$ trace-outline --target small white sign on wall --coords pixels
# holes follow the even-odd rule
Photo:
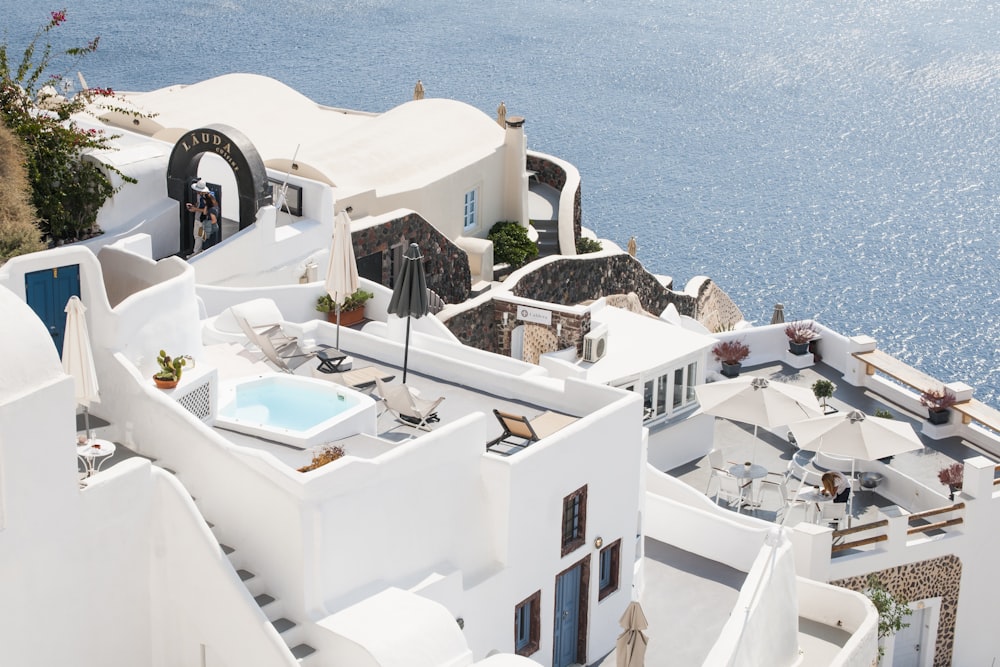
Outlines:
[[[551,325],[552,315],[551,311],[523,306],[518,306],[517,311],[517,319],[524,321],[547,325]]]

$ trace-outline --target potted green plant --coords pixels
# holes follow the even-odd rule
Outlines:
[[[712,353],[715,357],[722,365],[722,374],[728,377],[737,377],[741,371],[741,362],[749,356],[750,350],[749,346],[743,342],[738,340],[730,340],[717,343],[712,349]]]
[[[364,316],[364,306],[368,299],[374,298],[374,294],[360,288],[345,298],[341,304],[340,315],[340,324],[344,326],[350,326],[361,322]],[[317,297],[316,310],[325,313],[329,322],[336,323],[336,305],[329,294],[325,293]]]
[[[819,338],[819,333],[813,322],[807,321],[798,321],[787,324],[785,328],[785,334],[789,341],[789,350],[796,355],[805,355],[808,351],[808,347],[810,342]]]
[[[184,355],[173,358],[166,354],[165,350],[160,350],[157,359],[160,370],[153,377],[155,383],[157,387],[164,389],[172,388],[176,387],[182,375],[182,369],[186,364],[186,360],[188,357]]]
[[[949,419],[949,409],[956,404],[956,397],[954,393],[943,387],[935,389],[928,389],[921,392],[920,402],[924,407],[928,408],[928,419],[931,424],[938,425],[946,424]]]
[[[824,379],[818,379],[811,386],[812,391],[821,404],[824,414],[829,414],[837,411],[836,408],[830,408],[827,404],[827,399],[831,398],[837,386],[831,381]]]
[[[964,476],[964,467],[962,463],[955,462],[955,463],[940,469],[938,473],[939,481],[943,484],[948,486],[950,492],[949,499],[954,501],[954,493],[962,489]]]

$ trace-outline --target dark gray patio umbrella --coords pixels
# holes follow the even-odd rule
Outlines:
[[[397,276],[393,291],[388,308],[388,313],[407,318],[404,352],[403,375],[402,382],[406,382],[410,328],[410,319],[414,317],[419,318],[428,313],[428,300],[425,274],[420,251],[416,243],[411,243],[404,256],[404,260],[402,269]]]

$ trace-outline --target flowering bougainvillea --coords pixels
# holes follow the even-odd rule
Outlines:
[[[112,166],[82,159],[90,151],[111,148],[110,142],[114,137],[100,130],[80,128],[72,119],[73,114],[83,109],[95,96],[115,97],[111,88],[87,88],[72,95],[71,81],[62,74],[47,74],[55,54],[70,56],[70,66],[97,49],[100,38],[95,38],[82,47],[72,47],[58,53],[48,41],[49,33],[67,21],[66,10],[50,11],[50,18],[36,33],[16,64],[10,61],[7,44],[0,42],[0,121],[10,129],[23,145],[31,191],[31,200],[39,215],[41,229],[51,243],[81,239],[100,232],[96,226],[97,214],[104,202],[117,191],[109,176],[114,173],[124,182],[136,182]]]

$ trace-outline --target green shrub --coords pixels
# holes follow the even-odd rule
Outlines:
[[[905,598],[891,594],[878,576],[870,573],[867,578],[868,589],[864,593],[873,603],[879,613],[878,634],[878,639],[884,639],[889,637],[910,625],[902,619],[913,613]],[[880,662],[884,654],[884,648],[880,645],[878,649],[878,658]]]
[[[494,245],[494,262],[499,263],[506,263],[515,268],[520,267],[538,255],[537,245],[529,239],[525,228],[515,221],[501,221],[493,225],[487,237]]]
[[[104,171],[112,172],[126,182],[137,182],[110,165],[98,165],[82,158],[92,150],[110,150],[113,137],[99,130],[81,128],[70,118],[96,97],[115,98],[111,89],[91,88],[67,98],[72,88],[71,81],[60,74],[46,74],[55,53],[51,43],[40,43],[43,37],[66,21],[65,10],[51,12],[49,20],[36,33],[17,62],[9,61],[7,42],[0,42],[0,122],[9,128],[22,143],[34,207],[41,219],[41,230],[57,240],[76,240],[98,232],[95,227],[98,212],[106,200],[118,191]],[[96,51],[99,38],[95,38],[85,46],[70,48],[57,53],[68,57],[68,70],[83,57]],[[115,108],[137,117],[145,115]]]
[[[596,252],[603,250],[602,244],[597,240],[586,237],[579,237],[576,241],[576,250],[577,254],[584,254]]]

